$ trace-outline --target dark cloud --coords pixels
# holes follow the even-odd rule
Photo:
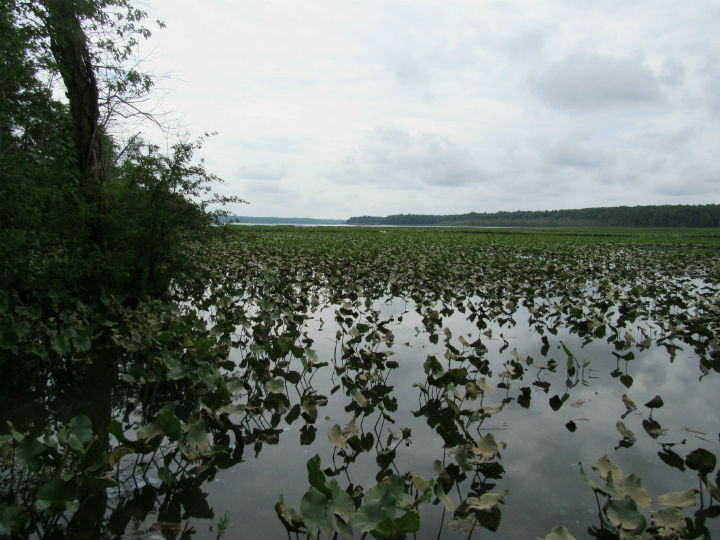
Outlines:
[[[262,180],[268,180],[272,181],[279,180],[285,177],[286,173],[285,169],[281,165],[270,163],[262,163],[257,165],[247,166],[243,166],[238,169],[238,176],[243,179]]]
[[[471,156],[463,149],[441,135],[435,134],[424,134],[415,136],[394,128],[383,128],[376,130],[374,137],[367,145],[344,160],[335,176],[342,183],[362,183],[409,187],[436,186],[458,186],[479,180],[484,175]]]
[[[555,107],[578,110],[590,110],[619,105],[630,105],[658,100],[661,96],[659,79],[638,60],[589,54],[581,55],[576,54],[567,57],[548,68],[539,78],[536,83],[536,89],[540,96]]]

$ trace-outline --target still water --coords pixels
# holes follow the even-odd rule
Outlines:
[[[370,311],[378,314],[395,338],[375,345],[378,350],[391,351],[390,358],[398,364],[382,373],[398,408],[383,422],[379,410],[355,421],[379,443],[409,427],[412,437],[397,446],[393,469],[398,473],[412,472],[429,479],[437,476],[432,462],[456,463],[456,454],[421,411],[425,400],[420,385],[428,385],[424,364],[429,355],[434,355],[446,369],[456,367],[457,360],[446,360],[447,343],[462,351],[461,335],[467,344],[481,338],[489,365],[485,380],[492,389],[486,393],[481,405],[497,408],[473,434],[478,438],[491,432],[496,441],[505,443],[496,461],[501,467],[490,481],[493,493],[509,489],[495,533],[476,525],[472,537],[510,538],[544,536],[556,525],[565,525],[577,537],[588,537],[587,527],[600,525],[594,492],[580,479],[579,462],[594,481],[603,482],[590,466],[605,454],[626,473],[638,475],[652,499],[667,492],[685,490],[699,486],[694,471],[670,467],[659,457],[665,443],[682,456],[699,447],[717,454],[719,433],[717,380],[702,377],[692,350],[679,350],[673,359],[664,348],[653,345],[635,351],[633,360],[618,359],[604,338],[586,342],[562,329],[545,343],[528,322],[529,313],[522,307],[513,315],[514,323],[488,325],[482,332],[458,310],[441,320],[447,332],[433,344],[413,303],[397,298],[374,303]],[[286,533],[273,508],[282,493],[286,504],[297,509],[308,486],[306,462],[317,453],[324,467],[343,466],[342,452],[329,441],[328,433],[334,425],[347,426],[356,413],[345,410],[353,401],[343,390],[335,366],[342,365],[342,346],[335,317],[340,306],[330,306],[311,314],[304,329],[320,362],[329,362],[309,381],[313,391],[328,398],[326,405],[319,405],[313,442],[302,440],[303,417],[289,424],[281,421],[277,440],[263,445],[257,456],[246,446],[243,462],[220,472],[205,488],[216,517],[228,513],[230,519],[227,537],[283,537]],[[437,502],[421,506],[421,528],[416,537],[466,538],[468,534]],[[377,452],[363,452],[335,478],[343,489],[350,483],[368,488],[376,483]],[[652,411],[652,417],[665,431],[655,438],[642,427],[652,410],[644,405],[658,394],[665,405]],[[456,507],[471,491],[471,473],[449,495]],[[582,368],[570,382],[565,366],[568,358],[562,343],[572,352]],[[194,523],[199,539],[211,535],[211,520]],[[651,323],[634,327],[633,340],[654,333]],[[230,358],[240,366],[250,349],[235,348]],[[508,364],[515,359],[524,369],[524,374],[509,376]],[[706,524],[712,537],[720,536],[720,524],[710,518]],[[291,407],[300,402],[300,392],[291,387],[287,393]],[[554,372],[539,368],[551,359],[558,361]],[[478,409],[479,401],[465,401],[462,409]],[[631,438],[619,433],[618,421],[633,433]],[[631,411],[622,399],[625,394],[637,408]],[[529,389],[529,401],[518,399],[524,388]],[[296,358],[290,368],[302,370]]]

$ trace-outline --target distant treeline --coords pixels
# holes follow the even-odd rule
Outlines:
[[[403,214],[382,217],[370,216],[352,217],[345,223],[356,225],[428,225],[461,226],[592,226],[647,227],[720,227],[720,204],[708,204],[706,205],[680,205],[603,207],[579,209],[540,211],[504,211],[493,213],[472,213],[453,215],[437,215]]]
[[[342,220],[324,219],[302,218],[265,217],[235,216],[222,216],[220,220],[223,223],[265,224],[302,224],[306,225],[313,224],[333,224],[338,225],[346,223]]]

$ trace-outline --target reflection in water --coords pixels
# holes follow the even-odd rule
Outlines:
[[[555,277],[541,285],[527,278],[520,295],[509,283],[478,286],[474,294],[462,294],[451,287],[402,287],[392,280],[359,291],[321,282],[311,273],[280,271],[281,261],[269,261],[248,278],[220,282],[193,305],[203,313],[158,311],[150,329],[131,313],[119,313],[118,326],[106,330],[104,350],[120,373],[79,365],[72,381],[54,374],[19,397],[17,380],[2,394],[16,401],[14,415],[2,407],[19,432],[14,442],[3,438],[4,480],[35,459],[32,481],[45,486],[47,508],[67,511],[44,518],[42,503],[33,516],[19,516],[36,535],[210,537],[224,531],[230,537],[280,537],[286,529],[305,532],[308,528],[359,536],[365,531],[417,532],[419,537],[542,536],[561,523],[577,536],[608,536],[607,503],[598,493],[618,493],[619,477],[599,472],[593,477],[599,491],[582,483],[578,462],[591,478],[593,466],[605,453],[625,476],[635,473],[652,499],[672,491],[698,489],[696,505],[680,509],[691,535],[718,536],[717,505],[710,495],[713,468],[689,458],[698,447],[718,455],[717,397],[712,382],[717,366],[700,318],[708,314],[684,301],[674,287],[693,287],[696,298],[708,298],[716,290],[702,282],[674,282],[660,295],[652,282],[623,282],[623,272],[614,284],[582,278],[575,286]],[[74,458],[74,475],[63,477],[63,451]],[[33,493],[5,492],[3,505]],[[88,428],[81,417],[90,411],[89,426],[108,426],[107,431]],[[49,417],[52,432],[41,438]],[[8,485],[26,486],[13,477]]]

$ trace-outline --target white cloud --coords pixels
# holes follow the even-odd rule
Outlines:
[[[664,0],[608,1],[587,4],[561,0],[539,3],[526,0],[479,2],[468,0],[376,0],[339,4],[332,0],[307,3],[283,0],[230,3],[219,0],[152,0],[152,16],[166,20],[168,28],[157,33],[146,47],[152,71],[175,75],[162,83],[164,108],[183,115],[183,124],[194,132],[219,131],[202,152],[209,168],[227,181],[221,191],[250,199],[251,205],[240,209],[244,214],[342,218],[354,215],[411,212],[455,212],[584,207],[617,204],[696,203],[720,200],[720,168],[714,155],[720,144],[718,82],[720,78],[720,35],[716,29],[720,8],[715,0],[699,0],[682,5]]]
[[[661,95],[659,80],[638,60],[586,54],[572,54],[550,67],[542,74],[537,82],[537,89],[541,96],[555,107],[576,110],[592,110],[612,106],[636,106],[645,102],[657,101]]]

